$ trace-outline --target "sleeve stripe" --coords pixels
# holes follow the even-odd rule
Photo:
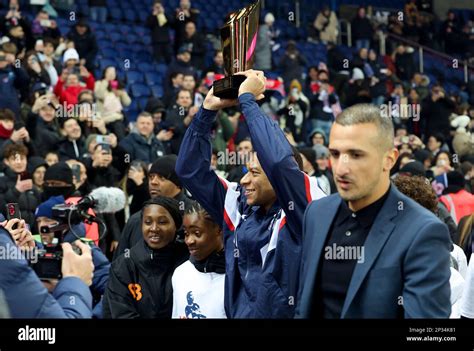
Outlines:
[[[240,195],[240,191],[237,191],[238,184],[230,182],[224,179],[225,178],[218,177],[225,189],[226,193],[224,203],[224,220],[227,226],[231,231],[235,231],[235,229],[238,225],[241,219],[241,215],[237,208],[239,204],[238,199]]]
[[[311,191],[310,178],[307,174],[303,173],[304,174],[305,188],[306,192],[306,196],[308,203],[312,201]]]

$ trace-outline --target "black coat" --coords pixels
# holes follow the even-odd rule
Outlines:
[[[449,118],[450,114],[454,111],[455,104],[450,99],[444,98],[439,99],[434,103],[429,95],[422,103],[420,121],[425,124],[423,130],[425,138],[436,133],[441,133],[446,136],[450,136],[450,130],[451,128]]]
[[[78,155],[76,155],[74,146],[72,141],[69,141],[67,138],[59,143],[59,157],[61,161],[65,161],[69,159],[74,159],[79,161],[83,161],[85,156],[87,152],[85,145],[83,138],[76,140],[76,144],[78,153]]]
[[[81,36],[76,30],[74,26],[68,34],[67,33],[67,38],[71,40],[75,43],[75,47],[81,59],[83,58],[86,59],[86,66],[89,71],[91,71],[95,68],[94,65],[96,56],[98,52],[98,47],[95,35],[91,31],[89,27],[85,33]]]
[[[35,155],[43,157],[50,151],[56,151],[61,140],[63,139],[59,132],[59,130],[55,121],[48,123],[43,120],[39,115],[33,113],[29,113],[28,118],[26,123],[26,127],[30,135],[32,141],[35,148]]]
[[[170,43],[170,26],[172,25],[171,20],[169,16],[165,15],[167,22],[163,26],[159,26],[157,16],[149,15],[146,20],[145,25],[147,27],[151,30],[151,34],[152,42],[158,44],[166,44]]]
[[[172,318],[173,292],[171,279],[175,268],[185,262],[189,256],[186,246],[181,243],[173,243],[159,250],[150,249],[143,239],[130,250],[130,258],[123,255],[113,262],[110,273],[108,284],[103,301],[103,318]]]
[[[0,212],[5,214],[5,205],[8,203],[18,203],[20,208],[21,217],[29,224],[30,228],[34,228],[35,222],[35,216],[34,214],[36,209],[41,203],[41,193],[34,187],[30,190],[21,193],[15,188],[18,176],[19,175],[15,173],[8,167],[6,167],[0,177]]]

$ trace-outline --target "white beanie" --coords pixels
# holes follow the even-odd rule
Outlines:
[[[273,23],[275,22],[275,18],[273,14],[271,13],[267,13],[264,18],[264,22],[266,23],[270,22]]]
[[[364,79],[365,77],[363,71],[361,69],[356,67],[357,68],[354,68],[352,72],[352,76],[351,80],[355,81],[357,80]]]
[[[72,48],[68,48],[64,53],[63,58],[63,63],[65,63],[69,60],[75,59],[75,60],[79,61],[79,55],[76,49]]]

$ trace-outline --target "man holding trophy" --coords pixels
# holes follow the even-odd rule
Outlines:
[[[286,139],[278,124],[265,115],[256,102],[264,96],[266,79],[263,72],[251,70],[254,55],[258,22],[259,2],[231,14],[221,32],[226,72],[229,76],[216,82],[205,98],[204,102],[185,134],[177,161],[176,170],[180,179],[193,196],[223,228],[226,260],[225,307],[228,318],[293,318],[296,300],[301,251],[303,214],[308,203],[326,195],[318,188],[315,178],[311,178],[301,171],[295,158],[296,154]],[[254,151],[247,166],[248,171],[239,184],[230,182],[217,176],[210,167],[211,151],[210,133],[218,110],[238,104],[246,119]]]

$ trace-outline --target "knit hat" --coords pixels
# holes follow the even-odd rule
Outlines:
[[[48,168],[48,166],[46,162],[42,157],[34,156],[29,158],[27,164],[28,172],[31,176],[36,170],[36,169],[42,166],[43,166],[46,168]]]
[[[177,156],[175,155],[167,155],[157,159],[152,165],[149,171],[149,174],[158,174],[174,183],[176,186],[181,187],[181,184],[177,175],[175,171]]]
[[[66,201],[65,200],[64,198],[61,194],[60,196],[55,196],[51,197],[46,201],[42,203],[36,208],[35,214],[35,218],[42,217],[52,218],[52,209],[55,205],[62,204]]]
[[[157,205],[161,206],[167,210],[173,219],[174,222],[177,230],[182,226],[182,217],[181,212],[179,208],[179,202],[173,198],[169,198],[161,196],[150,199],[144,203],[143,209],[150,205]],[[143,210],[142,215],[143,217]]]
[[[312,148],[315,151],[316,155],[316,159],[328,158],[329,156],[329,152],[328,148],[323,145],[317,144],[315,145],[313,145]]]
[[[413,176],[419,176],[426,177],[426,172],[422,163],[418,161],[411,161],[404,165],[399,171],[400,174],[407,173],[408,173]]]
[[[75,60],[79,61],[79,55],[76,49],[72,48],[68,48],[64,53],[63,58],[63,63],[65,63],[69,60],[75,59]]]
[[[51,166],[47,169],[45,173],[44,180],[45,181],[51,180],[62,181],[68,184],[73,184],[73,176],[71,168],[64,162],[60,162]]]
[[[351,80],[355,81],[357,80],[361,80],[365,78],[363,71],[359,68],[355,67],[352,72],[352,76]]]

